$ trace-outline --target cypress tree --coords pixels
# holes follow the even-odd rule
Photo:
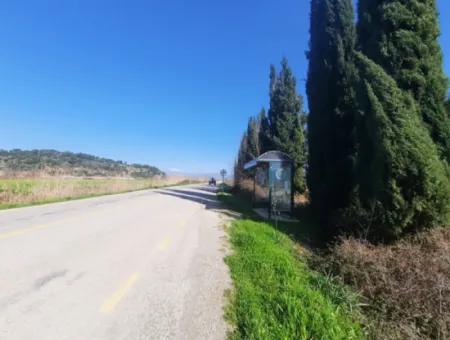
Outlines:
[[[354,113],[355,109],[353,83],[355,78],[354,51],[356,36],[354,21],[354,12],[351,0],[312,0],[311,4],[309,66],[307,83],[306,87],[309,105],[308,126],[308,186],[310,193],[311,203],[315,211],[319,213],[323,222],[332,222],[329,218],[338,213],[339,209],[346,207],[349,203],[353,186],[355,155],[355,132]]]
[[[247,133],[244,133],[241,139],[240,145],[239,148],[238,155],[234,171],[235,182],[239,183],[240,181],[246,177],[245,175],[244,166],[246,163],[252,159],[248,151],[248,140]]]
[[[293,159],[295,167],[294,184],[294,190],[298,192],[305,192],[306,186],[304,173],[305,157],[305,144],[303,127],[301,123],[302,105],[302,98],[297,94],[296,85],[296,80],[289,66],[286,57],[281,62],[282,68],[274,83],[272,80],[272,73],[273,68],[271,66],[271,85],[270,108],[268,113],[273,147],[287,154]]]
[[[260,111],[259,117],[258,115],[259,130],[259,134],[258,138],[259,144],[259,154],[262,154],[273,149],[272,144],[272,140],[270,132],[270,124],[264,108]]]
[[[386,71],[397,83],[400,89],[409,92],[418,103],[422,119],[428,129],[433,140],[437,145],[441,156],[450,163],[450,120],[445,111],[445,101],[447,93],[447,80],[442,67],[442,52],[438,40],[440,33],[436,4],[436,0],[359,0],[359,21],[358,25],[359,43],[362,52]]]
[[[239,185],[240,181],[240,171],[237,158],[234,162],[233,173],[233,177],[234,187],[237,187]]]
[[[450,205],[450,188],[444,162],[440,159],[438,150],[422,122],[419,107],[410,94],[400,89],[394,79],[387,74],[380,66],[361,54],[356,54],[356,60],[359,72],[358,93],[358,103],[361,114],[357,118],[359,149],[357,167],[357,179],[358,197],[350,221],[344,225],[359,223],[368,229],[369,236],[383,240],[396,238],[409,231],[443,225],[448,221]]]
[[[270,66],[269,81],[269,97],[272,97],[273,93],[274,92],[277,80],[276,68],[275,67],[272,63]]]
[[[259,156],[259,131],[260,127],[259,126],[258,117],[250,117],[248,122],[247,131],[246,136],[247,134],[247,152],[249,156],[251,159],[255,158]]]

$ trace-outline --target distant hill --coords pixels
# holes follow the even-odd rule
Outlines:
[[[117,177],[150,178],[156,176],[165,176],[165,173],[156,167],[148,165],[136,164],[130,164],[123,162],[81,153],[61,152],[54,150],[25,150],[15,149],[10,151],[0,150],[0,175],[5,176],[23,176],[27,175],[36,176],[68,176],[91,177]]]

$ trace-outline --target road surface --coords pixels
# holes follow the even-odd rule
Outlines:
[[[10,210],[0,211],[0,339],[58,339],[225,339],[226,325],[223,319],[224,291],[230,286],[227,268],[223,261],[225,242],[214,194],[206,187],[180,187],[160,190],[152,190]]]

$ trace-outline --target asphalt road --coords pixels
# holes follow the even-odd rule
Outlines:
[[[224,292],[229,286],[229,274],[223,261],[225,241],[214,193],[207,187],[179,187],[161,190],[145,191],[10,210],[0,211],[0,339],[84,339],[224,339],[226,334],[226,325],[223,319]]]

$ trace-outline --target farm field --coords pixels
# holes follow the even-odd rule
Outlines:
[[[0,209],[5,209],[29,205],[41,204],[102,195],[120,193],[180,184],[189,184],[191,180],[180,177],[169,177],[167,178],[139,179],[111,178],[14,178],[0,179]]]

